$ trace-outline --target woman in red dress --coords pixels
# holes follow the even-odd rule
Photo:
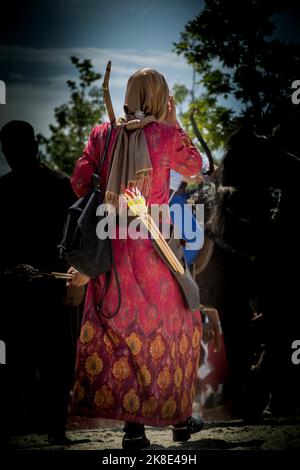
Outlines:
[[[150,239],[133,239],[129,238],[111,240],[121,287],[122,298],[119,313],[111,319],[107,318],[117,305],[118,295],[115,280],[112,275],[100,314],[97,309],[105,278],[104,274],[91,280],[71,268],[74,285],[88,284],[80,337],[78,342],[76,372],[72,403],[72,412],[78,415],[125,420],[123,448],[140,448],[149,445],[144,430],[144,425],[159,426],[173,425],[173,440],[187,440],[191,433],[199,431],[202,427],[202,422],[191,416],[202,331],[200,312],[192,312],[188,308],[176,280],[158,255]],[[124,108],[125,114],[112,130],[107,157],[101,173],[100,182],[106,189],[106,201],[115,204],[123,188],[131,184],[140,187],[149,204],[168,204],[170,172],[171,168],[184,175],[196,175],[201,169],[202,161],[200,155],[190,139],[178,125],[175,106],[164,77],[153,69],[142,69],[134,74],[128,82]],[[99,158],[103,152],[109,125],[105,123],[94,128],[82,156],[77,162],[72,179],[72,186],[78,196],[82,196],[91,189],[92,174],[97,173]]]

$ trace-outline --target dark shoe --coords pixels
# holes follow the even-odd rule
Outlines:
[[[122,445],[123,449],[131,450],[135,450],[150,446],[150,441],[146,438],[144,426],[143,424],[132,422],[127,421],[123,429],[125,433],[122,441]]]
[[[122,447],[123,449],[132,450],[136,450],[148,447],[150,446],[150,442],[147,438],[145,434],[142,435],[137,437],[131,437],[126,434],[123,437],[122,443]]]
[[[203,429],[204,425],[203,419],[199,416],[193,416],[183,423],[176,425],[172,427],[173,437],[173,441],[177,442],[180,441],[186,441],[190,439],[191,435],[201,431]]]

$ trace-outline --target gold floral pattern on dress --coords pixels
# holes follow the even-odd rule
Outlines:
[[[85,391],[83,387],[81,386],[79,381],[77,380],[74,385],[73,390],[73,401],[76,405],[77,404],[84,399]]]
[[[110,387],[105,384],[96,392],[95,396],[94,401],[97,407],[103,409],[112,409],[114,406],[114,399],[113,395],[112,390]]]
[[[161,415],[163,419],[169,419],[173,417],[176,411],[177,405],[175,399],[172,397],[171,397],[166,401],[163,403],[161,410]]]
[[[107,351],[111,353],[119,344],[120,342],[118,336],[110,329],[104,334],[103,339],[104,345]]]
[[[139,337],[135,332],[133,332],[125,339],[126,343],[134,356],[138,355],[142,348],[142,342]]]
[[[188,406],[189,402],[188,400],[188,396],[186,391],[184,391],[183,396],[181,400],[181,411],[182,413],[186,413]]]
[[[150,346],[150,353],[151,357],[155,360],[159,360],[164,354],[165,350],[165,344],[163,339],[161,335],[157,335],[151,343]]]
[[[196,327],[193,333],[192,340],[192,347],[194,348],[198,348],[200,344],[201,334],[199,329],[197,328]]]
[[[150,385],[151,381],[151,374],[147,366],[145,365],[144,365],[138,369],[137,374],[137,378],[139,385],[143,387],[144,388]]]
[[[190,392],[190,398],[191,404],[194,400],[196,392],[195,387],[195,386],[196,385],[192,384]]]
[[[103,361],[96,352],[90,356],[86,359],[85,364],[85,368],[88,375],[91,379],[92,379],[97,375],[103,370]]]
[[[158,402],[154,395],[150,397],[150,398],[143,403],[142,408],[142,415],[145,417],[149,418],[153,416],[158,406]]]
[[[179,346],[179,350],[182,355],[185,355],[187,353],[189,345],[189,341],[187,336],[186,333],[183,333],[182,337],[181,337]]]
[[[80,342],[81,344],[85,344],[89,342],[93,339],[95,332],[94,328],[91,322],[90,321],[86,321],[83,325],[81,329],[80,336]]]
[[[112,370],[112,372],[115,378],[119,381],[123,381],[128,378],[128,377],[131,373],[131,369],[128,363],[128,362],[127,358],[121,358],[114,363]]]
[[[124,395],[122,403],[125,410],[130,413],[136,413],[138,410],[140,405],[140,401],[134,389],[132,389]]]
[[[176,387],[179,389],[182,383],[183,377],[183,372],[180,366],[177,366],[177,367],[174,374],[174,382]]]
[[[189,380],[192,374],[193,370],[193,363],[191,359],[189,359],[186,367],[185,374],[186,379]]]
[[[166,390],[168,387],[171,381],[171,375],[168,366],[165,366],[158,375],[157,382],[158,385],[161,390]]]
[[[184,143],[186,147],[193,148],[193,144],[190,138],[187,134],[183,133],[181,133],[181,136]]]
[[[171,349],[171,357],[174,361],[176,358],[176,343],[175,340],[172,344]]]

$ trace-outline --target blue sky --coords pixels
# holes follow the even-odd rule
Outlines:
[[[0,127],[6,122],[12,119],[22,119],[30,121],[38,132],[47,133],[49,124],[53,118],[53,108],[69,99],[66,80],[73,77],[74,69],[69,60],[70,56],[75,55],[82,59],[87,58],[92,59],[94,66],[103,74],[108,60],[112,59],[111,93],[116,113],[121,114],[127,78],[136,70],[143,67],[153,67],[163,73],[171,86],[176,82],[183,82],[190,88],[192,84],[192,70],[183,59],[172,52],[173,42],[177,40],[187,21],[192,19],[201,11],[203,4],[202,0],[129,0],[87,1],[79,0],[33,1],[20,3],[19,9],[12,8],[1,22],[0,41],[0,78],[7,83],[7,104],[0,106]]]
[[[46,131],[55,106],[64,101],[68,96],[65,81],[73,75],[74,68],[69,62],[69,57],[74,54],[81,58],[91,58],[96,68],[103,73],[108,59],[112,59],[111,93],[117,113],[122,112],[122,104],[125,87],[128,76],[139,68],[146,66],[157,68],[165,75],[171,86],[177,81],[182,81],[191,86],[193,72],[183,59],[172,53],[172,43],[177,40],[187,21],[193,18],[202,8],[202,0],[169,1],[117,0],[106,1],[63,0],[50,2],[44,1],[30,2],[32,9],[15,16],[14,27],[2,34],[0,50],[1,64],[1,78],[7,82],[7,106],[1,110],[0,125],[6,120],[14,117],[30,118],[39,131]]]
[[[7,7],[0,20],[0,78],[7,83],[7,105],[0,105],[0,127],[6,122],[12,119],[24,119],[32,123],[37,132],[47,133],[49,124],[52,120],[54,107],[68,100],[68,90],[65,82],[74,76],[74,69],[69,60],[70,56],[75,55],[82,59],[90,58],[97,69],[103,74],[107,60],[112,59],[111,92],[116,114],[121,114],[126,83],[129,76],[138,69],[146,66],[155,68],[165,75],[170,87],[177,82],[183,83],[190,89],[192,85],[192,71],[183,58],[172,52],[173,42],[177,41],[187,21],[191,20],[202,10],[203,0],[97,0],[86,1],[82,0],[18,0],[11,3],[7,2]],[[288,34],[299,37],[298,18],[287,13],[280,17],[278,35],[284,37]],[[0,172],[3,164],[0,156]]]

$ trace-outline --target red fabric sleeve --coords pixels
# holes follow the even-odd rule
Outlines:
[[[199,152],[188,135],[177,125],[174,132],[174,141],[173,150],[170,162],[170,167],[177,172],[185,176],[192,176],[200,172],[202,168],[202,158]]]
[[[185,176],[192,176],[200,172],[202,167],[202,157],[190,138],[179,125],[177,126],[164,125],[161,129],[161,136],[164,143],[160,165],[170,168]]]
[[[94,173],[98,174],[99,158],[103,151],[105,143],[106,134],[109,124],[105,123],[94,127],[82,155],[78,160],[75,166],[72,178],[71,179],[71,184],[74,191],[78,197],[84,196],[89,191],[92,189],[92,176]]]

